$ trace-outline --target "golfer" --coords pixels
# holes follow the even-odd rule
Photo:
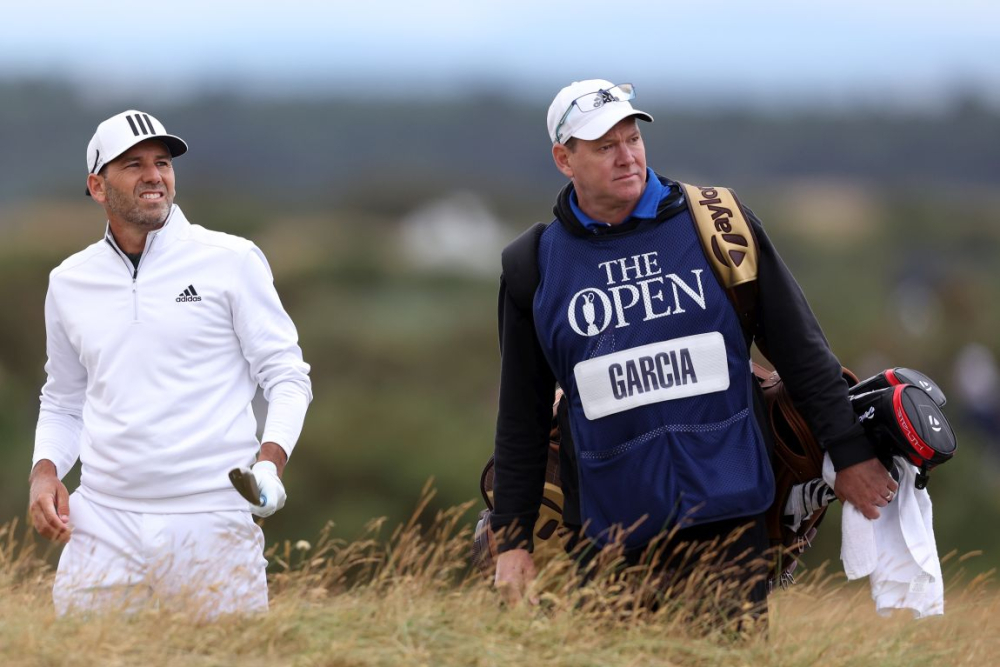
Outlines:
[[[99,124],[87,148],[87,194],[105,209],[107,224],[103,237],[51,271],[45,306],[47,355],[30,481],[30,517],[42,537],[64,544],[52,592],[57,612],[140,608],[149,603],[204,614],[265,611],[268,605],[262,533],[250,513],[266,516],[281,508],[286,500],[280,476],[298,438],[312,394],[295,327],[279,301],[265,257],[251,241],[191,224],[176,204],[173,160],[187,151],[187,144],[149,114],[129,109]],[[266,504],[252,507],[228,482],[229,469],[249,466]],[[269,404],[261,445],[250,404],[259,386]],[[79,459],[82,465],[80,486],[70,495],[61,480]]]

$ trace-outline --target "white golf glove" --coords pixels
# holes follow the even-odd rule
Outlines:
[[[261,495],[262,505],[258,506],[251,505],[252,514],[262,517],[270,516],[283,507],[286,500],[286,494],[283,484],[278,476],[275,464],[270,461],[259,461],[250,468],[255,478]]]

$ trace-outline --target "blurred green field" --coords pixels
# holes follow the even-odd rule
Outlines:
[[[372,517],[397,522],[408,516],[419,489],[431,478],[438,491],[435,507],[451,507],[477,498],[480,469],[491,453],[497,389],[496,289],[500,246],[485,248],[493,264],[476,268],[421,263],[408,243],[404,206],[293,211],[277,206],[223,202],[197,194],[177,199],[193,222],[253,238],[269,257],[281,297],[299,328],[305,359],[311,364],[315,397],[300,441],[287,470],[288,505],[264,526],[269,542],[313,536],[330,520],[338,537],[354,539]],[[934,502],[939,551],[983,552],[966,566],[982,573],[1000,563],[1000,492],[1000,448],[966,426],[953,378],[954,359],[965,343],[976,341],[996,347],[1000,325],[1000,288],[994,268],[1000,263],[1000,228],[993,223],[996,209],[983,197],[960,202],[874,196],[854,188],[814,184],[804,188],[740,192],[759,215],[804,289],[841,361],[864,377],[887,366],[910,365],[931,374],[953,398],[945,409],[960,434],[956,459],[932,473],[930,489]],[[48,270],[101,235],[102,213],[92,202],[55,202],[10,206],[0,211],[0,431],[8,463],[0,469],[0,521],[24,516],[37,396],[44,379],[43,302]],[[509,239],[546,210],[484,200],[486,208],[503,211],[498,238]],[[808,561],[836,559],[839,542],[835,511]],[[924,296],[917,324],[904,325],[907,314],[900,286],[916,280]]]

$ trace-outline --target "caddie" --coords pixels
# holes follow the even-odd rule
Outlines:
[[[648,563],[647,545],[675,529],[667,545],[720,543],[725,564],[733,566],[733,598],[727,612],[766,612],[766,553],[770,543],[763,517],[775,494],[770,458],[771,439],[759,388],[750,371],[750,337],[744,333],[737,311],[713,274],[679,184],[648,169],[639,121],[653,122],[651,115],[632,107],[635,86],[596,79],[571,83],[557,94],[548,109],[547,125],[555,167],[570,180],[555,199],[555,219],[537,237],[537,287],[525,303],[512,294],[513,275],[502,275],[499,296],[501,355],[500,395],[495,444],[494,512],[490,523],[500,542],[494,583],[509,602],[519,601],[536,573],[531,532],[541,503],[555,384],[564,390],[573,447],[562,446],[563,521],[574,533],[570,543],[583,562],[612,544],[623,547],[626,564]],[[836,493],[874,520],[897,488],[866,438],[850,404],[843,373],[801,291],[751,210],[742,208],[756,240],[720,237],[721,253],[737,248],[730,257],[740,260],[739,243],[757,243],[756,341],[781,375],[795,403],[838,469]],[[664,550],[657,566],[677,577],[688,572]],[[716,202],[722,234],[727,209]],[[701,193],[712,206],[715,190],[708,188]]]
[[[283,506],[286,496],[280,477],[301,431],[312,392],[293,323],[281,305],[266,258],[251,241],[191,224],[175,203],[174,159],[188,151],[187,144],[149,114],[131,109],[100,122],[87,148],[87,194],[103,207],[108,221],[102,238],[51,271],[45,305],[47,355],[30,481],[30,517],[42,537],[64,544],[52,592],[57,612],[133,609],[152,603],[204,615],[266,611],[268,605],[263,534],[251,515],[268,516]],[[249,465],[266,504],[252,507],[229,483],[228,470]],[[261,445],[250,404],[259,386],[269,404]],[[70,495],[61,480],[80,459],[81,485]]]

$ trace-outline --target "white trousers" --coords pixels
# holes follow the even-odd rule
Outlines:
[[[234,511],[176,514],[137,513],[104,507],[73,493],[70,497],[70,522],[73,528],[71,539],[61,554],[53,590],[53,598],[57,613],[101,611],[137,611],[143,608],[162,607],[208,619],[220,614],[266,612],[268,607],[263,534],[248,511]]]

